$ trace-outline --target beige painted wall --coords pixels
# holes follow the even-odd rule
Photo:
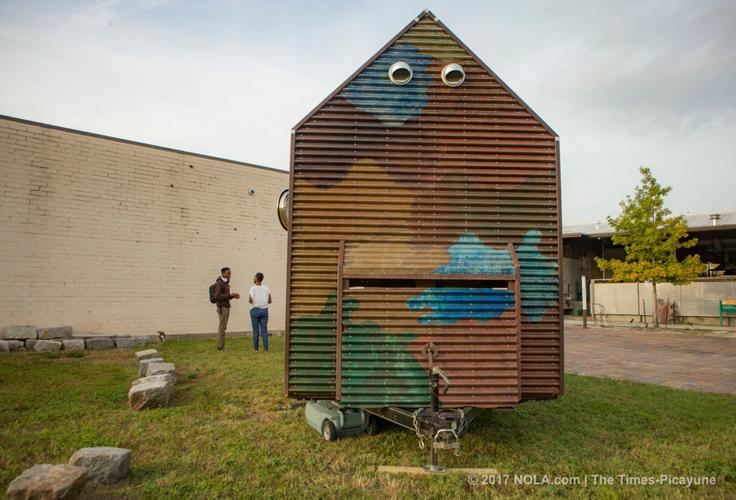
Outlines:
[[[255,272],[263,271],[274,295],[269,327],[275,331],[284,329],[286,234],[277,220],[276,205],[279,193],[288,186],[288,173],[33,124],[0,117],[0,325],[29,324],[40,326],[70,324],[78,331],[126,334],[149,334],[159,330],[172,334],[216,332],[216,307],[208,302],[207,290],[224,264],[233,268],[233,290],[246,294]],[[228,331],[241,331],[250,329],[247,303],[243,300],[234,302]]]
[[[736,299],[736,280],[732,277],[721,277],[717,278],[699,278],[686,285],[674,285],[670,283],[661,283],[657,285],[658,298],[676,303],[676,315],[694,323],[703,324],[717,324],[719,316],[719,300]],[[608,315],[615,321],[637,319],[646,311],[647,315],[651,316],[653,309],[653,296],[651,283],[616,283],[605,281],[595,281],[591,284],[592,294],[596,314],[601,311],[600,304],[604,306]]]

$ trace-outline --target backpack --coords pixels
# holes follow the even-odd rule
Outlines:
[[[210,302],[214,304],[216,303],[215,296],[215,291],[216,283],[213,284],[209,286],[209,298]]]

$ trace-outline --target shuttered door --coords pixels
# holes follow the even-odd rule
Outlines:
[[[428,379],[429,363],[421,348],[430,342],[439,348],[433,364],[443,369],[451,381],[447,394],[441,395],[441,403],[447,407],[488,407],[511,406],[520,400],[520,360],[518,266],[514,249],[510,246],[484,252],[482,244],[472,240],[448,249],[443,245],[407,245],[388,242],[373,244],[350,242],[341,246],[339,268],[342,316],[338,326],[339,370],[337,398],[346,406],[391,406],[416,407],[429,405]],[[458,266],[475,274],[457,274]]]

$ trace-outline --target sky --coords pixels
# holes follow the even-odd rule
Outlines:
[[[594,222],[619,213],[618,202],[633,191],[639,180],[638,168],[646,164],[663,184],[673,186],[667,204],[676,214],[736,211],[736,2],[730,1],[432,1],[358,1],[94,0],[0,0],[0,114],[288,170],[290,129],[423,9],[429,8],[560,135],[563,224]]]

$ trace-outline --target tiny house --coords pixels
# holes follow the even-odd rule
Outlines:
[[[422,12],[292,129],[289,201],[285,374],[284,390],[290,398],[334,401],[343,408],[361,408],[380,416],[387,407],[411,412],[432,404],[427,375],[435,366],[446,378],[437,404],[441,408],[510,408],[524,400],[556,398],[563,393],[563,360],[560,263],[561,253],[559,146],[557,134],[431,12]]]

